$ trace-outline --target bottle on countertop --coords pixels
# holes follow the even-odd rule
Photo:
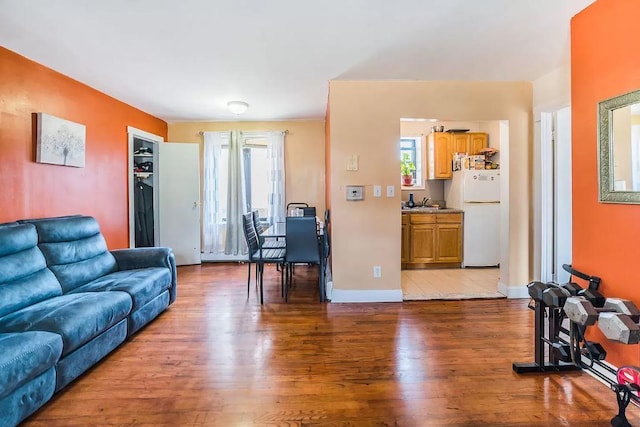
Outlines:
[[[410,193],[409,195],[409,199],[406,204],[407,207],[409,208],[413,208],[417,205],[415,205],[414,197],[413,193]]]

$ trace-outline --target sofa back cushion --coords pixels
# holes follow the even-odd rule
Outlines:
[[[8,224],[0,226],[0,317],[19,310],[25,307],[62,294],[62,287],[54,275],[47,267],[45,259],[37,245],[38,239],[35,227],[30,224]]]
[[[40,249],[44,255],[47,265],[53,272],[58,279],[65,293],[107,274],[117,271],[117,266],[114,256],[108,251],[106,243],[97,222],[93,217],[85,216],[70,216],[65,217],[31,220],[25,220],[25,222],[34,224],[37,229]]]

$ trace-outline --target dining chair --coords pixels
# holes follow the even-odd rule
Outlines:
[[[316,217],[316,208],[314,207],[304,207],[302,208],[303,212],[303,216],[307,216]]]
[[[264,231],[264,229],[260,221],[258,209],[251,212],[254,226],[263,249],[268,248],[286,248],[286,241],[275,238],[266,238],[262,235]]]
[[[318,265],[320,270],[322,265],[321,250],[319,243],[315,217],[286,217],[286,240],[287,246],[285,258],[286,264],[285,301],[287,301],[289,289],[292,279],[293,264],[298,263],[314,264]],[[322,286],[322,280],[323,274],[319,270],[319,286]],[[320,292],[321,300],[323,294],[320,288]]]
[[[263,248],[261,244],[254,226],[252,213],[242,214],[243,224],[243,228],[246,241],[248,248],[248,270],[247,293],[247,298],[249,297],[250,289],[251,262],[256,263],[256,281],[259,282],[260,298],[260,303],[263,304],[263,281],[264,265],[268,263],[279,265],[283,268],[280,269],[281,277],[281,291],[283,294],[284,284],[284,267],[286,250],[282,248]]]

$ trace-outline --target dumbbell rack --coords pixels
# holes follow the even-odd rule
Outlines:
[[[552,347],[554,343],[563,343],[568,344],[565,339],[561,338],[560,333],[569,334],[569,332],[561,326],[563,317],[561,313],[561,308],[548,307],[543,301],[535,300],[535,304],[534,308],[535,316],[534,362],[526,363],[514,362],[512,366],[514,372],[519,373],[548,372],[546,371],[576,371],[583,368],[576,364],[559,360]],[[548,348],[548,352],[544,351]]]

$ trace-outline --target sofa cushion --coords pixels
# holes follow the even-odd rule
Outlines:
[[[0,399],[12,391],[54,366],[61,356],[63,345],[60,335],[48,332],[36,331],[29,332],[0,334],[0,380]]]
[[[172,278],[169,269],[160,267],[152,267],[148,268],[120,271],[109,274],[77,288],[72,292],[122,291],[129,294],[133,301],[133,311],[145,305],[170,287]]]
[[[61,285],[51,271],[46,268],[46,262],[44,257],[37,245],[37,236],[35,227],[29,224],[2,225],[0,228],[0,286],[0,317],[52,297],[62,295]]]
[[[48,266],[58,279],[65,293],[105,275],[117,271],[117,265],[115,259],[108,249],[97,222],[93,217],[83,216],[68,216],[70,217],[49,218],[33,220],[24,220],[24,222],[33,224],[37,229],[40,249],[44,255]]]
[[[0,332],[48,331],[61,335],[63,342],[63,356],[71,352],[100,334],[126,317],[132,309],[132,299],[126,292],[113,292],[68,294],[52,298],[24,308],[0,319]]]

